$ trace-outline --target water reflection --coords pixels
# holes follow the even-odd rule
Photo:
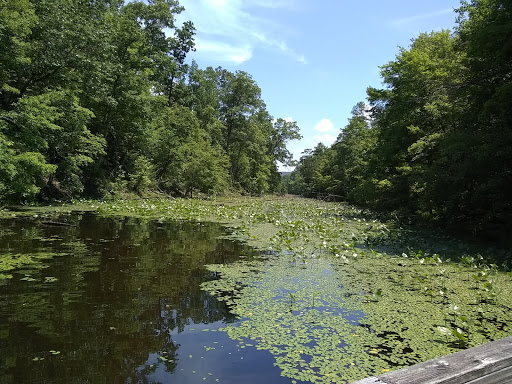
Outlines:
[[[266,381],[281,382],[279,371],[272,367],[272,359],[258,351],[243,351],[222,332],[213,333],[224,323],[236,321],[224,304],[200,289],[200,283],[215,277],[202,266],[212,263],[228,263],[251,251],[236,243],[218,238],[224,233],[220,226],[214,224],[149,222],[131,218],[100,218],[91,213],[73,214],[67,216],[0,220],[0,265],[11,278],[0,280],[0,383],[132,383],[204,381],[214,382],[229,371],[230,378],[224,376],[222,382],[237,382],[253,372],[256,383],[264,372]],[[193,369],[201,366],[196,359],[204,359],[205,352],[212,352],[214,364]],[[248,362],[240,365],[245,353]],[[233,368],[237,350],[237,370]],[[193,377],[192,371],[204,376]]]

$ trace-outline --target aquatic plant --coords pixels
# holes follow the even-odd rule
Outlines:
[[[348,382],[426,360],[511,334],[512,290],[510,275],[484,260],[489,256],[472,250],[470,246],[443,234],[430,234],[410,228],[401,227],[392,221],[382,222],[355,208],[342,204],[294,198],[227,198],[207,200],[161,199],[133,201],[116,201],[97,203],[98,211],[107,216],[126,215],[169,221],[218,221],[231,228],[230,238],[244,241],[264,252],[259,259],[244,259],[236,263],[207,266],[219,278],[203,285],[203,289],[227,304],[239,321],[226,326],[224,331],[232,338],[270,352],[286,378],[317,383]]]

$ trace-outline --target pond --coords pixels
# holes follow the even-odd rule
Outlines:
[[[237,383],[289,383],[290,379],[283,378],[270,353],[231,339],[222,328],[238,321],[226,304],[200,288],[202,283],[217,279],[216,273],[205,268],[205,264],[226,264],[241,259],[261,258],[260,254],[237,242],[222,237],[227,232],[220,224],[180,222],[169,223],[131,218],[103,218],[93,213],[75,213],[60,216],[28,217],[0,220],[0,338],[0,383],[185,383],[210,382]]]
[[[0,220],[0,383],[186,383],[209,382],[240,383],[349,383],[512,335],[512,276],[505,265],[492,264],[493,249],[481,254],[462,242],[438,232],[431,233],[378,220],[352,206],[301,199],[273,199],[199,200],[187,199],[93,202],[89,207],[99,213],[51,213],[54,207],[26,209],[23,217]],[[62,207],[61,212],[78,209],[74,206]]]

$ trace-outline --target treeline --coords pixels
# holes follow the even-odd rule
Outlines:
[[[394,60],[381,67],[384,89],[367,88],[368,103],[359,103],[353,110],[351,119],[330,148],[320,144],[315,148],[304,153],[298,166],[288,181],[290,192],[310,196],[328,193],[372,209],[402,213],[472,230],[498,230],[506,236],[512,236],[512,2],[508,0],[475,0],[462,3],[457,11],[458,23],[455,32],[444,31],[420,34],[407,50],[402,48]]]
[[[194,49],[194,27],[191,21],[176,27],[174,17],[184,9],[174,0],[126,1],[118,0],[1,0],[0,16],[0,203],[21,203],[36,200],[73,198],[83,196],[103,196],[126,191],[143,192],[150,189],[178,195],[187,195],[195,192],[218,193],[230,188],[256,194],[283,190],[276,163],[292,160],[285,143],[300,137],[296,123],[274,118],[267,112],[260,89],[250,75],[241,71],[231,72],[221,68],[200,69],[195,63],[188,65],[185,56]]]

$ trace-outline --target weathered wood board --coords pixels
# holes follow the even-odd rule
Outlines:
[[[358,381],[352,384],[501,384],[512,383],[512,336],[469,349],[392,372]]]

